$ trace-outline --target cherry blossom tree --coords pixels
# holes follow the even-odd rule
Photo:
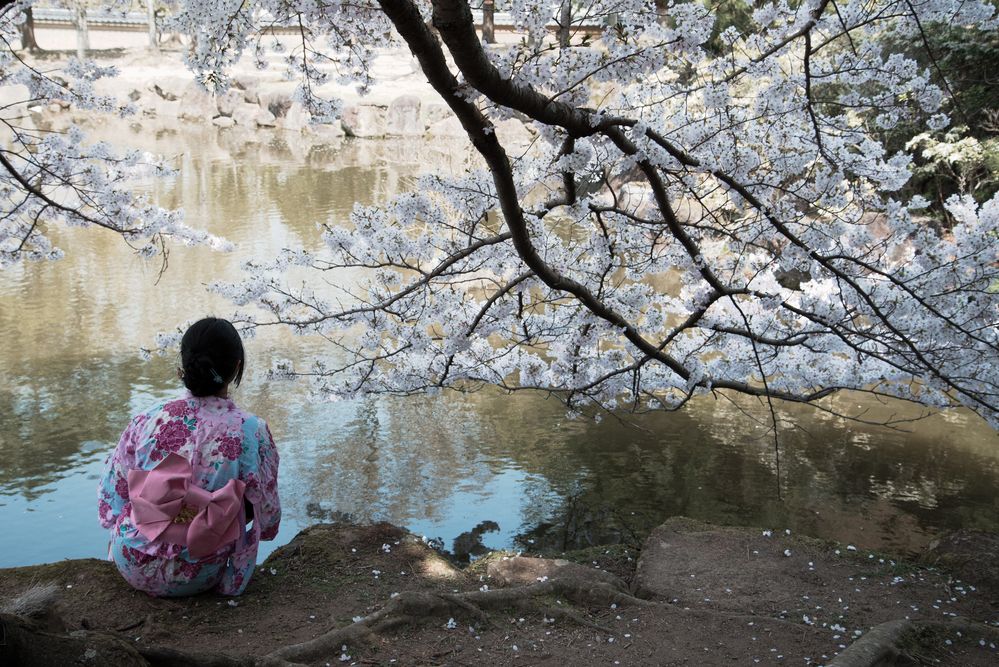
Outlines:
[[[250,50],[263,62],[268,26],[293,27],[300,45],[286,53],[289,72],[300,80],[297,99],[319,120],[337,116],[340,105],[319,92],[331,77],[367,85],[376,50],[400,40],[413,52],[428,79],[466,131],[480,161],[463,174],[422,176],[417,188],[378,208],[356,206],[350,220],[325,225],[322,250],[286,249],[271,261],[251,264],[242,279],[213,287],[244,308],[243,327],[281,326],[329,339],[332,355],[309,366],[282,364],[275,374],[309,376],[330,397],[475,388],[484,384],[552,392],[574,410],[675,410],[700,393],[730,391],[833,408],[821,399],[846,389],[938,407],[966,405],[999,429],[999,201],[954,195],[945,204],[952,227],[926,225],[927,200],[904,194],[913,158],[908,152],[889,153],[878,137],[905,122],[936,132],[948,127],[946,82],[939,73],[884,45],[922,43],[936,24],[985,31],[998,27],[993,4],[978,0],[813,0],[761,3],[745,28],[717,26],[711,8],[696,2],[594,0],[572,14],[568,34],[558,41],[551,30],[565,14],[558,3],[496,2],[496,9],[509,12],[526,38],[514,45],[482,45],[466,0],[261,0],[182,3],[173,26],[195,37],[188,63],[200,82],[218,91],[228,87],[227,68]],[[513,151],[497,138],[496,124],[514,117],[526,122],[536,138],[526,150]],[[341,269],[365,269],[366,282],[333,294],[316,288]],[[31,177],[18,184],[7,179],[8,192],[42,207]],[[585,40],[578,29],[583,22],[605,27]]]
[[[130,191],[129,185],[140,174],[166,173],[168,169],[154,156],[134,151],[121,154],[106,143],[88,142],[78,127],[62,133],[42,130],[32,120],[28,107],[56,102],[68,104],[77,109],[124,116],[135,114],[134,106],[96,92],[94,82],[116,74],[116,68],[73,59],[68,66],[54,73],[27,62],[13,46],[30,3],[17,1],[0,9],[0,85],[21,94],[0,104],[0,260],[0,269],[24,260],[59,259],[63,252],[52,243],[50,230],[61,225],[100,228],[119,235],[143,255],[165,257],[168,237],[187,244],[206,244],[223,250],[230,245],[224,240],[185,226],[181,212],[162,209]]]

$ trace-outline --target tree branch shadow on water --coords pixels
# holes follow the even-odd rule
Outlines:
[[[564,498],[562,505],[551,513],[548,520],[542,521],[514,537],[515,546],[526,551],[545,554],[579,550],[600,546],[619,545],[639,551],[652,526],[662,521],[661,517],[645,510],[625,511],[610,504],[585,500],[585,490],[577,489]]]

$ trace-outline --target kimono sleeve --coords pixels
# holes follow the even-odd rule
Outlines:
[[[101,526],[108,529],[117,525],[129,502],[127,472],[134,467],[134,458],[137,442],[141,435],[143,420],[136,416],[123,432],[115,449],[110,453],[105,462],[105,469],[98,487],[98,513]]]
[[[254,506],[254,521],[260,523],[261,539],[271,540],[276,537],[279,527],[281,515],[281,509],[277,486],[279,458],[274,441],[268,426],[264,420],[259,419],[254,435],[258,442],[257,470],[248,472],[245,480],[247,484],[246,496]]]

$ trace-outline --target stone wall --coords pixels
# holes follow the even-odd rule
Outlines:
[[[248,77],[235,79],[230,90],[221,95],[214,95],[206,91],[188,78],[180,76],[163,76],[144,86],[137,86],[133,83],[115,92],[135,105],[138,117],[156,118],[168,122],[174,119],[196,123],[210,123],[221,128],[243,127],[252,129],[265,128],[330,137],[351,137],[369,139],[392,137],[464,138],[466,134],[457,119],[443,103],[423,101],[420,96],[407,92],[390,99],[346,104],[340,118],[332,123],[312,123],[310,113],[292,97],[296,84],[289,82],[260,82]],[[510,118],[497,124],[497,135],[508,144],[525,146],[531,142],[534,135],[522,121]],[[45,108],[34,107],[32,111],[43,113],[56,113],[67,110],[63,106],[51,105]]]

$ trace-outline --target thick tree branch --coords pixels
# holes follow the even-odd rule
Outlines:
[[[553,289],[570,293],[598,317],[621,329],[626,338],[642,351],[656,358],[685,380],[690,372],[669,355],[657,350],[655,346],[640,335],[633,325],[594,296],[586,287],[554,270],[538,254],[530,239],[507,156],[497,139],[487,118],[461,95],[462,88],[448,68],[439,44],[421,20],[417,6],[407,0],[381,0],[381,6],[416,55],[431,84],[435,88],[459,119],[476,149],[485,159],[492,174],[506,224],[510,230],[517,253],[538,278]]]
[[[598,119],[589,112],[547,98],[531,88],[502,78],[486,57],[474,35],[469,4],[463,0],[434,0],[434,22],[460,70],[470,84],[494,102],[517,110],[541,122],[561,127],[576,137],[589,136],[598,131],[606,135],[626,154],[634,154],[634,147],[617,126],[637,124],[627,119]],[[989,410],[996,411],[999,407],[979,393],[950,377],[931,361],[915,342],[892,322],[889,315],[857,281],[806,244],[743,184],[721,170],[711,170],[710,174],[735,191],[762,214],[789,241],[799,247],[850,288],[889,332],[904,344],[908,352],[916,358],[925,372],[935,376],[950,388]],[[697,246],[681,230],[677,233],[670,215],[671,210],[655,168],[645,160],[638,163],[648,179],[665,220],[672,233],[692,257],[699,257]],[[645,134],[688,168],[701,168],[701,162],[649,128]],[[717,281],[706,266],[698,264],[701,275],[717,290],[723,292],[727,289]],[[947,323],[981,344],[987,341],[948,319]],[[745,383],[724,382],[715,384],[743,390]]]

